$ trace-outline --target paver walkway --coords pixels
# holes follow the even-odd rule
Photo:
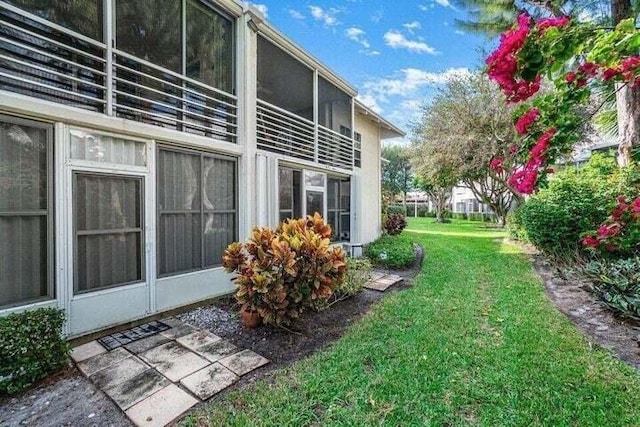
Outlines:
[[[158,326],[153,323],[112,335],[102,340],[110,350],[96,340],[72,349],[71,356],[81,371],[117,404],[135,425],[147,427],[164,426],[174,420],[200,401],[206,400],[234,383],[242,376],[268,363],[267,359],[252,351],[242,349],[205,330],[199,329],[173,318],[160,321],[171,328],[152,334],[140,334],[140,330],[152,330]],[[131,337],[146,336],[139,339],[131,339]]]
[[[390,287],[402,281],[403,279],[401,276],[393,274],[388,274],[384,272],[378,270],[374,270],[371,274],[371,278],[364,286],[365,288],[382,292],[386,291]]]

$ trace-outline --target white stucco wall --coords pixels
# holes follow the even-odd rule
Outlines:
[[[359,193],[356,204],[356,212],[360,243],[369,243],[381,235],[381,172],[380,164],[381,148],[379,124],[373,122],[365,115],[356,112],[355,123],[355,131],[362,135],[362,165],[361,169],[355,168],[358,177],[357,189]]]

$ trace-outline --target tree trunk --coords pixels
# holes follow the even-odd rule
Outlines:
[[[632,147],[640,142],[640,87],[633,87],[629,84],[623,86],[618,83],[617,88],[616,99],[618,134],[618,162],[620,166],[627,166],[631,163],[632,157]],[[611,0],[612,20],[614,25],[627,18],[633,17],[633,11],[631,0]]]

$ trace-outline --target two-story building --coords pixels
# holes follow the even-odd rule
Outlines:
[[[220,266],[222,253],[230,242],[246,239],[254,225],[276,225],[279,220],[319,212],[333,225],[335,241],[366,243],[380,234],[380,140],[403,135],[402,131],[356,101],[357,90],[270,25],[257,10],[232,0],[0,0],[0,315],[31,308],[57,306],[67,313],[66,335],[77,336],[232,292],[234,284]]]

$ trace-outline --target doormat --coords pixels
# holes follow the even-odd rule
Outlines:
[[[154,321],[130,329],[112,334],[98,339],[97,341],[105,347],[109,351],[130,343],[170,329],[171,327],[160,321]]]

